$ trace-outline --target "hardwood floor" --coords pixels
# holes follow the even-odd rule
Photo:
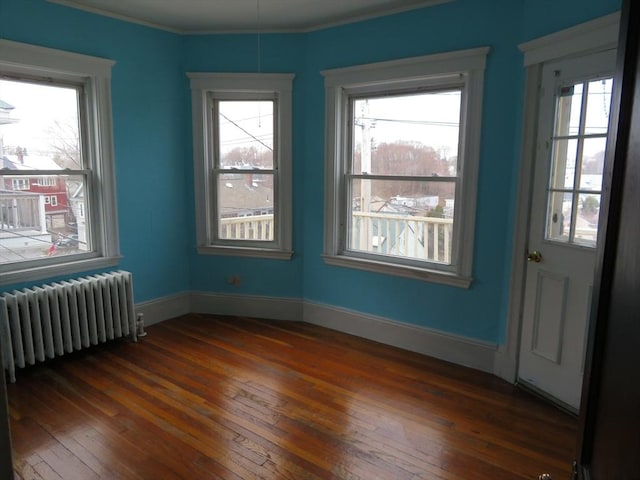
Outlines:
[[[8,386],[16,479],[88,480],[93,479],[363,479],[453,479],[460,480],[535,479],[539,473],[551,473],[556,480],[570,478],[577,420],[490,375],[304,323],[191,315],[146,328],[149,335],[136,344],[121,342],[77,354],[19,372],[17,383]]]

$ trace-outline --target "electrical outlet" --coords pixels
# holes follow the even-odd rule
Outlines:
[[[241,286],[241,279],[240,275],[232,275],[227,278],[227,284],[232,285],[238,288]]]

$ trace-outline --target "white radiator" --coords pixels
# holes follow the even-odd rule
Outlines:
[[[101,274],[5,293],[0,296],[0,339],[3,351],[3,366],[8,372],[11,383],[15,381],[15,370],[30,365],[114,339],[129,336],[137,342],[136,320],[133,299],[132,276],[130,272],[119,271]]]

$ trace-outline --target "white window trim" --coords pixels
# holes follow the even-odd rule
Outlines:
[[[484,76],[488,47],[472,49],[324,71],[326,108],[325,145],[326,164],[325,183],[325,233],[323,258],[327,264],[395,275],[465,288],[469,287],[471,282],[478,172]],[[461,133],[462,138],[460,154],[465,162],[459,166],[460,181],[457,186],[456,198],[463,207],[456,219],[458,228],[454,235],[457,248],[452,255],[455,271],[444,271],[416,266],[409,266],[391,261],[366,259],[350,255],[341,250],[341,218],[343,179],[342,169],[344,165],[345,143],[344,115],[348,89],[380,91],[390,85],[394,87],[419,85],[424,82],[432,82],[440,77],[450,77],[456,75],[466,75],[466,102],[463,98],[462,111],[466,118],[465,130]]]
[[[292,254],[292,90],[293,74],[265,73],[219,73],[191,72],[186,74],[190,80],[192,95],[192,111],[195,187],[197,253],[207,254],[280,259],[290,259]],[[212,222],[213,206],[210,200],[215,193],[211,172],[213,168],[211,151],[210,120],[208,96],[213,92],[234,94],[269,93],[278,95],[278,122],[276,143],[279,147],[278,170],[277,179],[278,199],[276,207],[278,221],[275,241],[264,247],[214,244],[212,240]]]
[[[50,77],[54,80],[84,82],[87,120],[86,156],[91,170],[92,194],[88,199],[92,206],[91,231],[96,251],[78,255],[54,257],[32,261],[27,264],[15,264],[3,266],[0,285],[24,282],[77,273],[89,270],[116,266],[120,259],[118,224],[117,219],[115,173],[113,146],[111,97],[111,70],[115,62],[111,60],[0,39],[0,72],[17,76]]]

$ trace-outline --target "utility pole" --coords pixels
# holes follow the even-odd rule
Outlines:
[[[355,120],[355,125],[359,126],[362,130],[361,161],[361,171],[362,175],[367,175],[372,173],[371,162],[371,129],[375,127],[375,120],[369,119],[369,105],[367,99],[361,105],[360,117]],[[372,230],[371,219],[362,215],[361,220],[359,242],[359,249],[363,251],[371,251],[372,235]],[[370,212],[371,194],[371,180],[366,179],[362,179],[360,186],[360,209],[362,213]]]

